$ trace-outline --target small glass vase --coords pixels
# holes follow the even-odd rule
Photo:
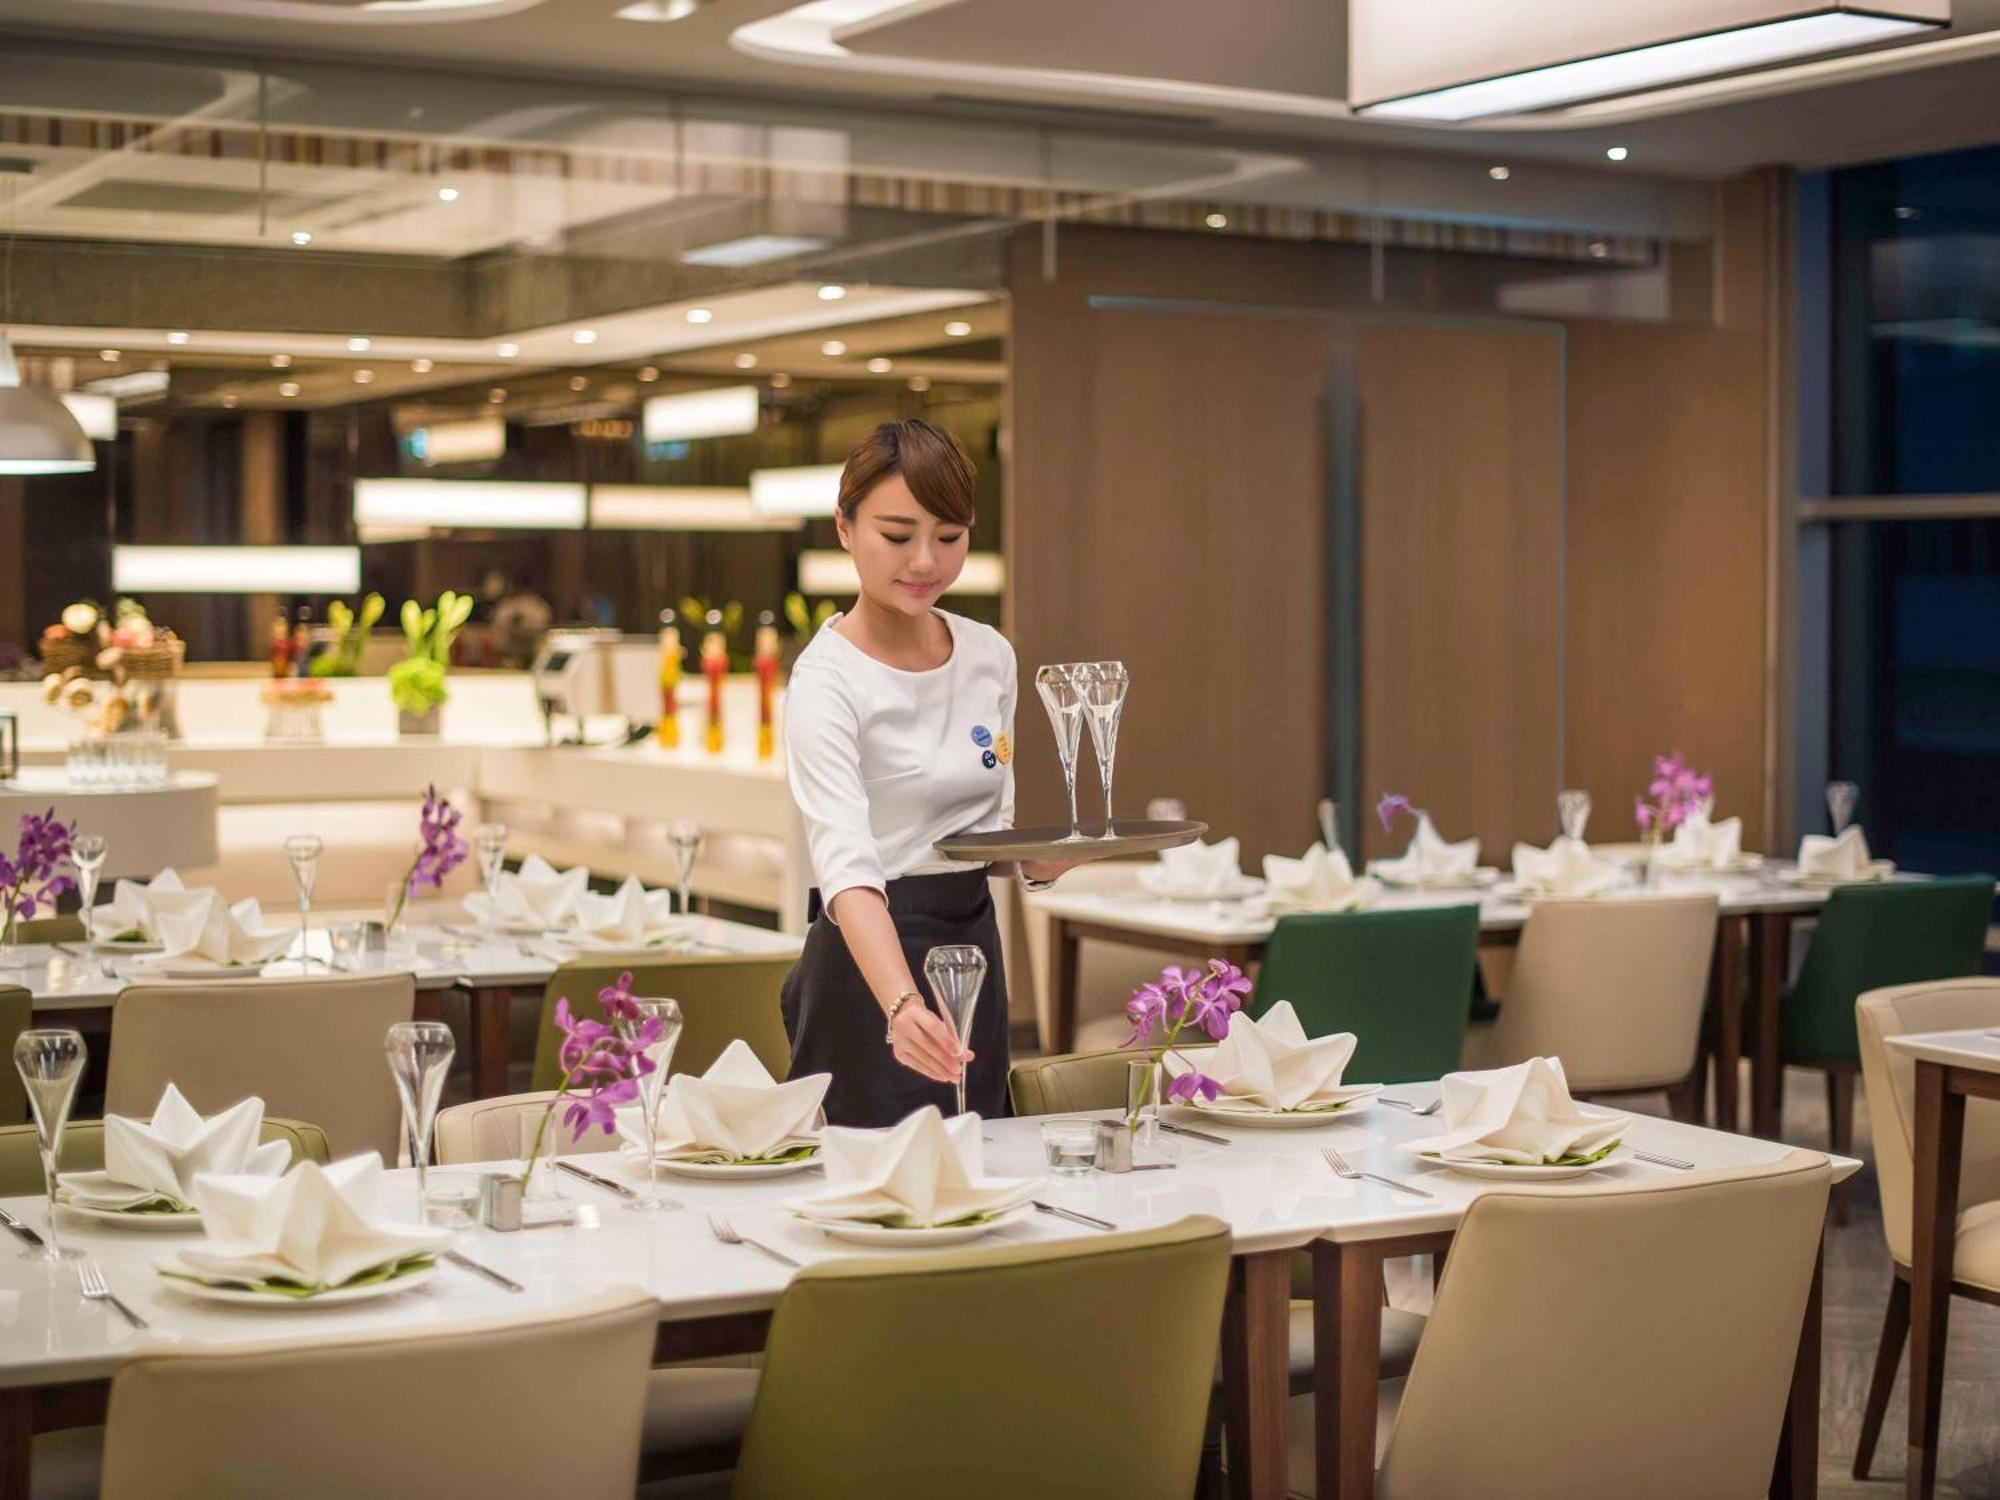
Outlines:
[[[18,940],[19,918],[10,907],[5,907],[0,915],[0,971],[18,971],[29,967],[29,956],[24,945]]]
[[[1159,1114],[1160,1098],[1164,1083],[1164,1071],[1156,1058],[1129,1060],[1126,1067],[1125,1110],[1124,1121],[1127,1130],[1133,1134],[1135,1146],[1155,1147],[1159,1137]]]

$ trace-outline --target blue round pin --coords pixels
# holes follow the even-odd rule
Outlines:
[[[993,737],[989,729],[982,724],[973,726],[971,733],[971,737],[975,744],[983,748],[989,747],[992,743]]]

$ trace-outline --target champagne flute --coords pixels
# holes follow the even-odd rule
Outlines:
[[[56,1218],[57,1172],[62,1139],[87,1055],[83,1036],[70,1028],[27,1029],[17,1037],[12,1054],[30,1104],[49,1203],[48,1230],[42,1247],[23,1250],[21,1259],[52,1261],[77,1258],[80,1252],[60,1248]]]
[[[95,899],[108,852],[106,838],[102,835],[80,834],[71,843],[71,860],[76,873],[80,899],[79,914],[84,926],[86,946],[95,940],[95,932],[92,918]]]
[[[1085,840],[1078,827],[1076,787],[1076,765],[1081,741],[1084,706],[1073,665],[1043,665],[1036,671],[1035,684],[1056,736],[1058,752],[1067,792],[1069,812],[1069,832],[1060,842],[1076,842]]]
[[[301,917],[300,944],[301,968],[309,968],[313,962],[308,941],[311,898],[316,879],[318,862],[323,851],[323,841],[319,836],[311,834],[294,834],[284,840],[284,849],[292,870],[299,899]]]
[[[1588,792],[1577,789],[1568,789],[1558,792],[1558,806],[1559,824],[1562,834],[1576,841],[1581,841],[1593,806]]]
[[[503,872],[508,838],[508,828],[500,822],[481,823],[474,831],[473,839],[485,892],[489,899],[497,899],[498,882]]]
[[[933,947],[927,952],[924,963],[925,974],[945,1019],[962,1049],[967,1043],[987,969],[986,957],[980,948],[968,944]],[[957,1114],[966,1113],[966,1082],[962,1068],[956,1083]]]
[[[624,1207],[634,1212],[651,1213],[682,1208],[681,1201],[662,1198],[658,1195],[656,1149],[657,1117],[673,1053],[683,1027],[683,1015],[676,1001],[668,998],[635,998],[636,1018],[619,1021],[619,1030],[630,1046],[647,1020],[656,1019],[661,1023],[659,1040],[644,1051],[654,1065],[651,1072],[640,1074],[637,1080],[647,1154],[647,1180],[645,1197],[626,1200]]]
[[[427,1169],[433,1124],[440,1097],[456,1047],[452,1035],[445,1023],[434,1021],[411,1021],[393,1023],[386,1034],[385,1051],[400,1100],[411,1159],[418,1176],[418,1222],[428,1222]]]
[[[1323,798],[1318,802],[1316,812],[1323,846],[1329,855],[1340,849],[1336,803],[1331,798]]]
[[[1850,781],[1832,781],[1827,784],[1825,796],[1831,819],[1832,832],[1837,838],[1852,823],[1859,792],[1858,784]]]
[[[677,821],[670,826],[669,835],[674,855],[677,877],[679,911],[684,915],[691,913],[691,875],[703,846],[703,835],[699,825],[688,821]]]
[[[1105,811],[1104,838],[1113,838],[1112,788],[1117,736],[1122,709],[1129,687],[1129,672],[1122,662],[1106,661],[1083,664],[1077,674],[1093,748],[1099,764]]]

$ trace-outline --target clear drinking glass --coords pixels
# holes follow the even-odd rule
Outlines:
[[[1055,1176],[1069,1178],[1085,1176],[1095,1167],[1097,1159],[1097,1121],[1091,1120],[1060,1119],[1042,1123],[1040,1130],[1047,1165]]]
[[[48,1197],[48,1226],[42,1247],[23,1250],[22,1259],[49,1261],[77,1258],[79,1252],[60,1248],[56,1216],[57,1172],[62,1139],[87,1055],[82,1034],[72,1029],[48,1028],[23,1031],[16,1040],[12,1055],[29,1100]]]
[[[1122,708],[1129,688],[1129,672],[1122,662],[1106,661],[1082,664],[1076,673],[1094,751],[1099,765],[1105,812],[1105,838],[1113,837],[1112,789],[1117,737]]]
[[[417,1201],[419,1222],[428,1221],[427,1168],[433,1123],[442,1090],[456,1047],[448,1026],[435,1020],[392,1023],[386,1036],[385,1051],[402,1107],[406,1137],[418,1181]]]
[[[359,969],[365,938],[365,922],[358,920],[330,923],[328,929],[331,966],[338,970],[349,971]]]
[[[95,899],[108,851],[106,838],[100,834],[78,835],[71,843],[71,859],[76,872],[80,900],[79,915],[84,925],[86,945],[96,937],[92,916]]]
[[[621,1021],[620,1028],[629,1044],[648,1018],[661,1021],[661,1039],[645,1051],[654,1064],[653,1071],[639,1076],[638,1084],[647,1154],[646,1194],[640,1198],[627,1200],[624,1206],[631,1211],[651,1213],[683,1207],[678,1200],[660,1198],[657,1189],[656,1136],[658,1111],[674,1051],[684,1022],[677,1001],[665,998],[634,998],[638,1019]]]
[[[311,898],[316,879],[318,862],[323,852],[323,841],[319,836],[310,834],[294,834],[284,840],[284,849],[292,870],[299,899],[301,928],[299,949],[301,966],[309,968],[313,960],[308,941]]]
[[[1048,714],[1055,736],[1068,799],[1069,815],[1069,832],[1061,842],[1076,842],[1085,839],[1078,826],[1076,787],[1076,765],[1081,743],[1084,703],[1074,663],[1038,667],[1035,678],[1037,691]]]
[[[1579,789],[1569,789],[1558,792],[1559,824],[1562,834],[1576,841],[1582,841],[1592,807],[1591,798],[1587,792]]]
[[[1859,792],[1858,785],[1850,781],[1832,781],[1827,784],[1825,796],[1830,815],[1833,835],[1838,836],[1852,823]]]
[[[680,821],[671,825],[669,836],[675,858],[678,892],[678,910],[684,914],[691,913],[691,877],[703,845],[703,835],[699,826],[691,822]]]
[[[499,878],[503,872],[508,836],[507,826],[498,822],[481,824],[474,830],[473,841],[485,892],[490,899],[496,897]]]
[[[987,968],[987,960],[982,950],[969,944],[933,947],[927,952],[924,963],[925,974],[945,1019],[962,1049],[967,1044]],[[962,1069],[956,1084],[957,1114],[966,1113],[966,1084]]]

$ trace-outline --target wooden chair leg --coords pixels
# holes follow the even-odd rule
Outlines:
[[[1911,1313],[1911,1289],[1908,1281],[1899,1270],[1892,1279],[1877,1356],[1863,1415],[1858,1445],[1852,1472],[1856,1480],[1866,1481],[1909,1333]]]
[[[1852,1156],[1853,1132],[1853,1111],[1855,1071],[1848,1067],[1829,1065],[1826,1072],[1830,1149],[1837,1155]],[[1845,1226],[1849,1221],[1849,1205],[1845,1184],[1838,1184],[1832,1192],[1832,1215],[1835,1226]]]

